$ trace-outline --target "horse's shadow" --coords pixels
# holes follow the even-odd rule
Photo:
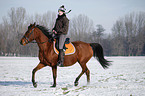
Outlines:
[[[27,85],[32,84],[32,82],[22,81],[0,81],[0,85],[3,86],[18,85]]]

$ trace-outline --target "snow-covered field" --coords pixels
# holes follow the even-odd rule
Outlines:
[[[82,76],[77,87],[74,86],[74,81],[81,71],[81,68],[78,63],[72,66],[63,68],[58,67],[57,87],[55,88],[49,88],[52,84],[53,79],[52,78],[52,72],[50,67],[46,67],[42,69],[36,73],[36,80],[38,83],[38,87],[36,88],[33,87],[31,81],[31,77],[33,68],[39,63],[39,61],[37,57],[0,57],[0,96],[63,96],[61,95],[70,96],[145,96],[145,57],[141,56],[143,57],[107,57],[106,56],[107,60],[111,60],[113,65],[108,68],[110,69],[105,70],[103,69],[96,59],[92,58],[87,64],[87,65],[90,70],[90,72],[91,80],[89,85],[87,85],[86,76],[85,74]]]

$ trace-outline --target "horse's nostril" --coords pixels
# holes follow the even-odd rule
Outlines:
[[[22,45],[22,41],[20,41],[21,46]]]

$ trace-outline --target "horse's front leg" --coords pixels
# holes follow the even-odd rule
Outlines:
[[[41,63],[40,63],[33,69],[32,74],[32,82],[34,87],[37,87],[37,83],[35,81],[35,75],[36,71],[37,71],[43,68],[44,66],[45,68],[45,65]]]
[[[53,76],[53,85],[50,87],[56,87],[56,83],[57,73],[57,66],[53,66],[52,68]]]

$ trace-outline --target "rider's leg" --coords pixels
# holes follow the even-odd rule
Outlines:
[[[64,43],[66,39],[66,35],[62,35],[64,34],[60,35],[59,40],[59,49],[63,49]]]
[[[66,35],[60,35],[59,40],[59,55],[58,60],[59,58],[58,63],[57,65],[61,67],[63,67],[64,55],[64,53],[63,48],[66,37]]]

